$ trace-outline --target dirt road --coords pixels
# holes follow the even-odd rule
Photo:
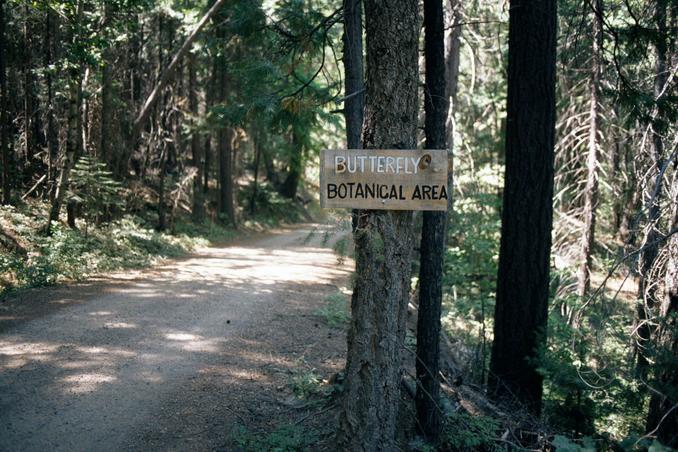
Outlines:
[[[309,237],[312,225],[278,231],[232,247],[201,249],[191,257],[155,269],[110,277],[96,283],[25,292],[0,307],[0,451],[233,450],[233,428],[265,429],[284,419],[304,414],[290,404],[289,380],[301,367],[326,375],[342,367],[345,335],[326,326],[316,312],[326,296],[346,285],[350,262],[340,265],[331,249],[322,246],[322,232]]]

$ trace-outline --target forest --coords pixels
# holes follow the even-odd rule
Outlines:
[[[265,297],[269,277],[284,289],[308,276],[284,250],[248,247],[254,236],[312,224],[302,245],[330,249],[336,265],[309,264],[327,273],[351,267],[335,295],[319,295],[321,308],[310,313],[328,323],[326,353],[341,356],[330,370],[296,357],[308,370],[289,369],[297,405],[310,413],[281,427],[271,411],[265,427],[229,433],[222,444],[200,443],[198,450],[492,451],[497,450],[612,451],[678,450],[678,0],[342,0],[0,0],[0,322],[0,371],[0,412],[22,398],[12,385],[23,366],[12,364],[22,334],[17,305],[117,272],[130,274],[227,246],[263,253],[268,274],[237,274],[243,298]],[[320,204],[322,149],[443,149],[449,151],[447,211],[321,209]],[[0,430],[0,450],[93,450],[81,443],[46,448]],[[294,337],[296,326],[271,323],[283,337]],[[205,297],[221,282],[206,269]],[[147,444],[146,450],[191,449],[183,445]],[[7,411],[2,423],[24,419],[20,412]],[[322,349],[325,332],[306,339]],[[50,341],[25,342],[21,354]],[[112,443],[102,450],[126,450]]]

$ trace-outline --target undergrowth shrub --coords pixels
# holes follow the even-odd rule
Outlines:
[[[324,306],[317,310],[317,314],[321,316],[328,326],[332,328],[341,328],[346,327],[350,319],[350,315],[347,298],[342,292],[337,292],[326,297]]]
[[[161,233],[144,226],[142,220],[127,217],[99,228],[91,229],[87,235],[58,224],[53,225],[51,236],[28,235],[33,248],[26,259],[14,254],[1,254],[0,259],[0,295],[11,289],[45,286],[69,280],[82,280],[96,273],[146,266],[164,258],[179,257],[199,245],[207,244],[207,240],[185,235],[172,235]]]
[[[272,226],[282,223],[290,223],[302,221],[304,218],[304,209],[299,203],[294,200],[286,198],[279,194],[272,185],[266,182],[259,182],[254,199],[253,209],[250,209],[252,197],[254,193],[254,185],[252,184],[241,188],[238,193],[238,201],[240,205],[245,206],[245,211],[249,220]]]
[[[313,450],[312,448],[318,441],[318,434],[314,430],[310,430],[302,426],[293,424],[286,424],[276,428],[273,432],[267,433],[257,433],[251,432],[244,427],[237,428],[233,436],[236,444],[240,449],[246,452],[260,452],[264,451],[277,452],[300,452]]]
[[[508,450],[506,446],[498,441],[501,426],[499,421],[491,417],[479,415],[472,415],[465,413],[455,413],[446,419],[443,429],[441,441],[440,450],[444,450],[457,452],[470,451],[484,452]]]

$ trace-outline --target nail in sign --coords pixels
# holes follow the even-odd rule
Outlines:
[[[344,208],[398,210],[446,210],[449,196],[447,184],[448,165],[447,151],[442,150],[321,150],[320,167],[321,206],[325,208]]]

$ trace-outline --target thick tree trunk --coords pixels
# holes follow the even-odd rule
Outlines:
[[[8,97],[6,74],[6,54],[5,49],[6,45],[5,28],[5,0],[0,0],[0,128],[0,149],[2,169],[2,204],[10,204],[11,200],[11,185],[10,172],[11,158],[9,146],[9,134],[10,128],[7,97]]]
[[[395,429],[400,397],[401,357],[404,341],[407,303],[409,298],[413,239],[413,214],[408,211],[362,211],[354,235],[356,250],[356,277],[352,299],[352,318],[349,332],[346,377],[337,441],[337,449],[355,451],[395,450]],[[418,2],[414,0],[367,0],[365,4],[367,64],[367,84],[363,137],[364,149],[411,149],[416,147],[418,60],[417,48],[419,29]]]
[[[515,397],[533,413],[539,413],[541,408],[542,378],[533,359],[537,358],[537,349],[544,345],[546,336],[552,218],[555,105],[556,0],[512,0],[510,6],[509,31],[508,92],[506,143],[506,166],[502,216],[502,224],[495,313],[494,340],[490,364],[489,391],[494,398],[503,399]]]
[[[439,379],[440,321],[442,297],[442,284],[447,218],[447,212],[433,212],[425,211],[423,215],[419,280],[419,303],[417,325],[416,375],[418,385],[415,399],[418,424],[421,433],[430,441],[435,442],[439,436],[442,424],[442,414],[439,403],[440,383]],[[424,0],[425,58],[425,132],[427,149],[446,149],[446,122],[448,114],[448,99],[446,95],[445,66],[444,19],[442,0]]]
[[[648,215],[643,242],[643,250],[640,255],[640,270],[639,301],[637,311],[638,318],[637,335],[637,376],[642,379],[646,377],[649,363],[645,353],[652,334],[652,330],[649,320],[657,304],[657,296],[649,279],[651,270],[659,253],[659,239],[658,222],[661,214],[660,201],[662,194],[662,176],[661,169],[664,165],[664,154],[663,135],[666,130],[665,86],[668,78],[666,67],[667,59],[667,49],[665,40],[666,32],[666,22],[667,0],[657,0],[654,13],[654,19],[658,32],[658,37],[655,41],[655,51],[656,57],[654,83],[654,95],[657,105],[655,109],[651,123],[652,138],[651,143],[654,160],[654,167],[651,176],[655,180],[649,185],[653,187],[648,203]]]
[[[578,273],[577,295],[581,298],[585,297],[590,288],[590,279],[592,256],[592,249],[595,238],[596,216],[599,200],[598,177],[598,161],[600,118],[599,94],[602,72],[601,56],[603,48],[602,21],[603,13],[603,0],[595,0],[593,7],[593,26],[592,63],[589,89],[590,93],[589,126],[587,168],[587,179],[584,194],[584,211],[583,216],[584,228],[581,240],[580,257],[580,267]]]

